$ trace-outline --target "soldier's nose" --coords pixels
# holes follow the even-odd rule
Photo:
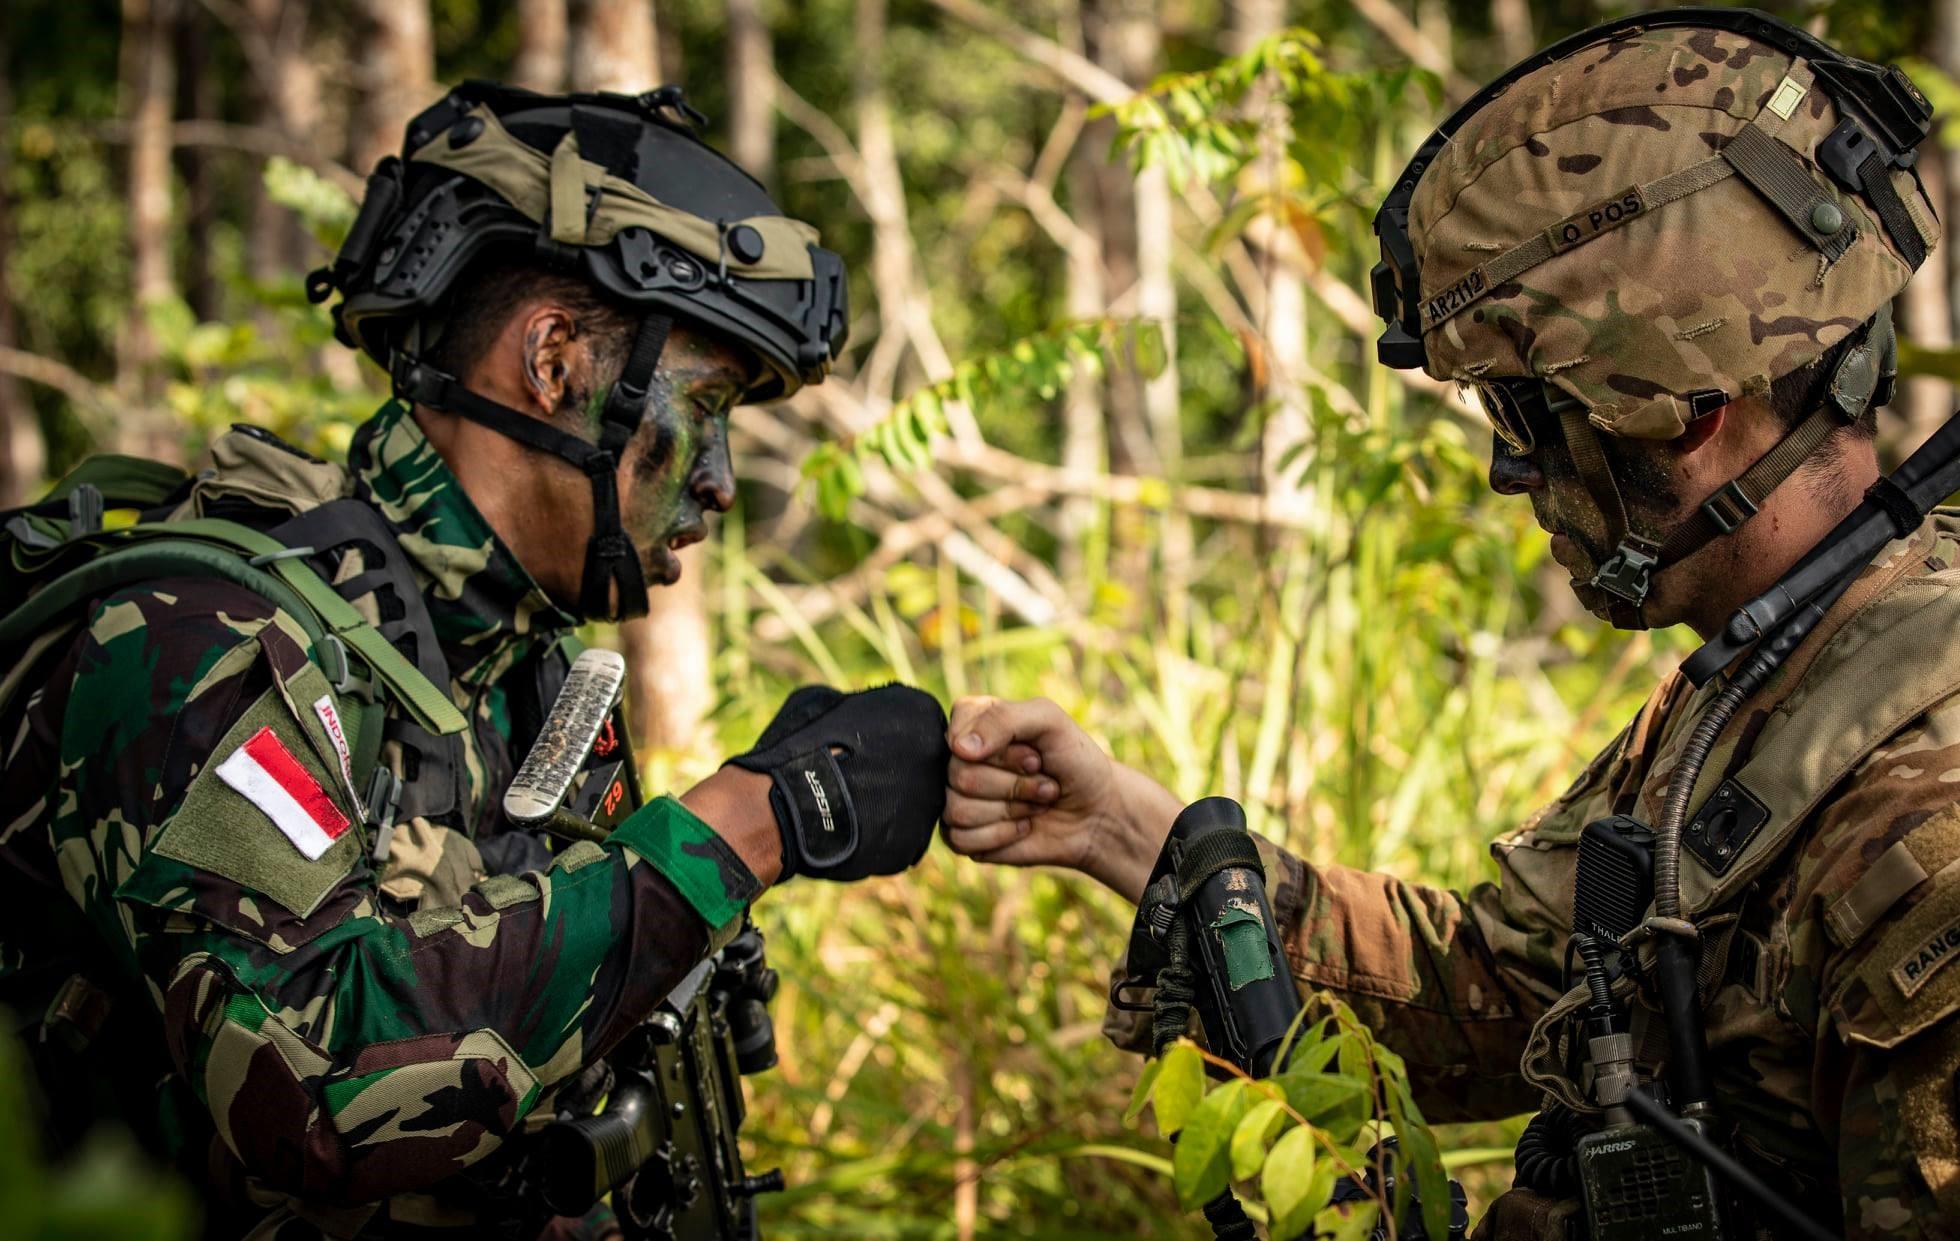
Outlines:
[[[1492,458],[1488,476],[1489,487],[1501,495],[1515,495],[1541,489],[1545,486],[1544,476],[1530,456],[1514,454],[1501,437],[1493,435]]]
[[[705,510],[720,513],[728,511],[735,499],[735,483],[729,451],[725,438],[717,437],[701,455],[690,480],[689,492]]]

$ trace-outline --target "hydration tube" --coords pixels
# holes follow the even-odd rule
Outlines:
[[[1655,913],[1644,926],[1661,937],[1657,947],[1658,984],[1670,1040],[1670,1074],[1677,1104],[1689,1112],[1705,1109],[1712,1095],[1705,1067],[1706,1046],[1692,951],[1697,928],[1682,916],[1680,900],[1680,837],[1698,777],[1719,735],[1744,704],[1805,639],[1883,546],[1914,531],[1934,506],[1960,489],[1960,413],[1956,413],[1894,471],[1869,488],[1860,504],[1802,558],[1781,581],[1732,613],[1723,630],[1682,664],[1682,671],[1698,689],[1725,669],[1734,667],[1730,680],[1693,729],[1668,784],[1655,842]]]

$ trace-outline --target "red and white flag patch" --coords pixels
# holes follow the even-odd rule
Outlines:
[[[269,726],[254,735],[215,768],[219,777],[265,813],[309,860],[317,860],[350,827],[350,822],[321,785],[280,741]]]

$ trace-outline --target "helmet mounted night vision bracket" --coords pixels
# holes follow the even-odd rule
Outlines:
[[[1408,228],[1409,207],[1423,175],[1467,121],[1523,78],[1603,40],[1656,29],[1711,28],[1754,39],[1809,63],[1818,84],[1844,119],[1818,148],[1818,162],[1835,183],[1868,201],[1903,258],[1915,269],[1926,257],[1926,244],[1889,177],[1894,169],[1917,173],[1917,146],[1931,130],[1933,108],[1901,70],[1854,59],[1769,14],[1749,9],[1686,7],[1614,20],[1577,33],[1522,61],[1464,103],[1423,142],[1392,187],[1373,221],[1382,256],[1370,274],[1375,309],[1386,325],[1376,345],[1379,361],[1394,369],[1420,369],[1426,364],[1425,323],[1433,329],[1502,282],[1483,267],[1427,300],[1422,296],[1420,265]],[[1541,378],[1508,378],[1481,381],[1502,386],[1511,401],[1561,425],[1577,471],[1605,518],[1611,552],[1588,583],[1613,597],[1612,620],[1624,628],[1645,628],[1642,608],[1657,574],[1753,516],[1771,490],[1797,469],[1837,427],[1855,420],[1868,405],[1890,401],[1896,373],[1896,339],[1888,306],[1878,313],[1867,336],[1845,350],[1826,388],[1827,400],[1745,472],[1722,487],[1658,542],[1630,531],[1624,503],[1605,457],[1600,435],[1578,400]],[[1808,210],[1775,192],[1774,168],[1760,176],[1745,143],[1732,142],[1732,164],[1810,242],[1829,252],[1848,243],[1807,227]],[[1691,417],[1699,418],[1727,404],[1730,394],[1711,389],[1684,395]],[[1541,257],[1520,246],[1518,268]]]

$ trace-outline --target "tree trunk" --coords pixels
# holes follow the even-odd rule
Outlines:
[[[727,36],[726,83],[729,101],[728,129],[733,159],[765,184],[773,183],[775,158],[774,58],[770,32],[759,0],[728,0],[725,7]]]
[[[1177,297],[1172,268],[1176,243],[1172,190],[1166,170],[1160,165],[1142,169],[1134,179],[1136,290],[1136,317],[1156,325],[1162,335],[1164,368],[1142,384],[1142,413],[1157,471],[1169,480],[1179,478],[1182,462],[1179,381],[1177,359]],[[1120,77],[1141,90],[1162,71],[1161,15],[1156,0],[1122,0],[1113,31],[1115,57]],[[1161,597],[1179,606],[1187,601],[1193,549],[1190,522],[1177,511],[1162,514],[1158,548],[1162,572]],[[1171,645],[1181,645],[1183,618],[1174,605],[1166,618]]]
[[[1492,0],[1490,12],[1500,51],[1507,62],[1521,61],[1536,49],[1537,43],[1533,30],[1529,0]]]
[[[517,13],[519,44],[513,67],[513,80],[516,85],[542,93],[558,93],[564,89],[567,64],[568,16],[566,0],[518,0]]]
[[[1063,468],[1098,477],[1109,470],[1109,449],[1104,406],[1105,385],[1098,374],[1080,370],[1071,379],[1064,400]],[[1108,305],[1101,246],[1095,213],[1078,208],[1075,214],[1090,244],[1079,252],[1072,249],[1067,257],[1067,306],[1071,319],[1092,320],[1106,316]],[[1060,573],[1072,592],[1086,584],[1085,544],[1102,517],[1102,505],[1089,497],[1073,497],[1062,502],[1059,517]],[[1080,205],[1093,202],[1095,173],[1089,165],[1102,159],[1106,147],[1079,141],[1068,175],[1072,199]]]
[[[185,219],[186,255],[185,296],[195,317],[202,321],[216,320],[222,313],[220,284],[212,263],[213,230],[218,221],[220,203],[215,182],[212,153],[207,148],[184,146],[175,151],[176,172],[185,186]],[[208,73],[181,74],[177,85],[176,116],[198,120],[220,120],[220,102],[218,76]],[[192,11],[178,24],[173,52],[179,65],[196,66],[208,63],[212,50],[207,14]]]
[[[318,144],[322,138],[321,74],[315,60],[307,54],[307,8],[303,0],[245,0],[242,9],[244,21],[238,35],[255,67],[253,97],[258,123],[299,144]],[[272,200],[258,181],[247,241],[247,267],[254,281],[269,284],[309,261],[308,239],[295,213]]]
[[[1283,261],[1299,249],[1289,220],[1284,167],[1291,135],[1291,119],[1287,104],[1270,82],[1255,90],[1247,105],[1260,115],[1259,146],[1246,189],[1271,196],[1269,209],[1249,225],[1247,241],[1264,274],[1264,321],[1258,325],[1261,339],[1247,346],[1261,355],[1248,358],[1254,414],[1263,418],[1260,436],[1261,485],[1270,507],[1289,517],[1300,515],[1309,501],[1302,481],[1312,430],[1303,379],[1306,368],[1306,289],[1298,264]],[[1232,51],[1242,54],[1284,26],[1284,0],[1237,0],[1233,7]]]
[[[123,0],[121,64],[122,110],[130,125],[127,173],[131,274],[130,305],[124,321],[118,353],[118,388],[129,410],[118,422],[114,446],[118,451],[170,460],[179,459],[183,452],[167,416],[159,409],[163,386],[159,347],[148,319],[153,308],[176,295],[170,262],[172,119],[175,79],[172,37],[178,10],[177,0]]]
[[[0,510],[23,504],[46,472],[45,446],[35,413],[18,382],[11,374],[0,374]],[[7,191],[10,181],[10,141],[0,141],[0,276],[4,277],[12,234],[10,203]],[[0,277],[0,349],[15,345],[14,310],[10,290]],[[5,60],[0,58],[0,135],[11,135],[11,88],[5,74]],[[0,46],[6,46],[6,13],[0,8]]]
[[[1107,302],[1117,302],[1133,294],[1138,279],[1135,180],[1125,159],[1110,158],[1093,161],[1094,212],[1102,239]],[[1109,454],[1112,468],[1125,474],[1158,472],[1160,466],[1147,428],[1142,385],[1133,371],[1121,366],[1112,370],[1108,385]],[[1084,14],[1084,33],[1088,51],[1097,64],[1128,81],[1121,34],[1124,0],[1090,0]],[[1113,118],[1102,116],[1089,122],[1081,144],[1089,152],[1108,152],[1116,134]]]
[[[1107,161],[1108,138],[1097,141],[1086,131],[1077,135],[1064,172],[1071,215],[1081,232],[1083,243],[1067,250],[1067,310],[1071,319],[1088,322],[1108,314],[1108,288],[1104,268],[1104,248],[1097,209],[1097,169]],[[1067,470],[1098,476],[1109,470],[1109,450],[1104,401],[1105,385],[1100,375],[1079,369],[1071,378],[1063,403],[1062,465]],[[1088,497],[1070,497],[1061,503],[1058,518],[1058,569],[1062,579],[1077,597],[1090,585],[1089,538],[1104,516],[1101,504]],[[1071,51],[1086,52],[1080,5],[1065,7],[1062,24]],[[1067,106],[1087,106],[1088,102],[1077,96]]]
[[[570,75],[575,91],[611,91],[636,95],[661,83],[656,22],[653,0],[571,0],[569,17]]]
[[[433,41],[428,0],[356,0],[360,35],[353,52],[353,77],[357,95],[349,141],[350,160],[357,171],[365,175],[383,156],[399,152],[408,120],[435,101]]]

